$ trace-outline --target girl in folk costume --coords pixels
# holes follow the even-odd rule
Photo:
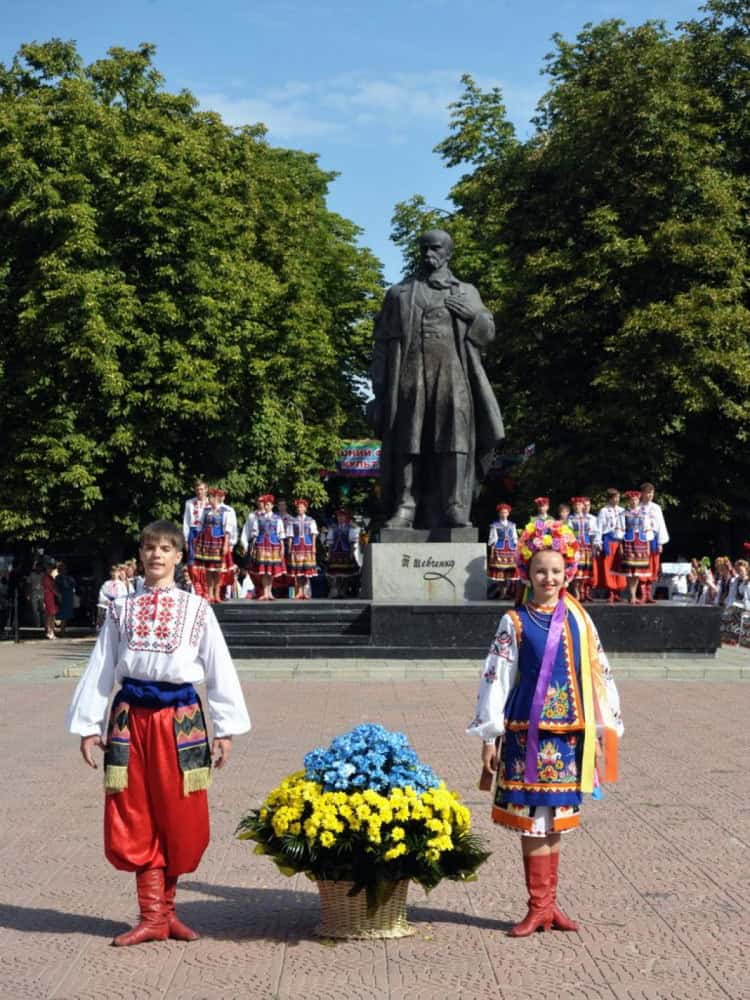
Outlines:
[[[624,526],[620,566],[627,579],[629,604],[640,604],[644,602],[637,597],[637,590],[639,583],[646,584],[651,578],[651,541],[653,537],[653,531],[649,526],[651,522],[648,513],[640,504],[640,492],[636,490],[626,491],[627,506],[622,515]]]
[[[575,597],[582,601],[591,601],[591,588],[596,585],[595,568],[599,537],[597,520],[592,515],[585,513],[585,505],[587,498],[580,496],[570,498],[574,510],[567,522],[576,536],[578,543],[578,566],[576,575],[571,583],[571,591]]]
[[[225,531],[229,538],[229,544],[225,554],[221,577],[219,583],[219,600],[232,596],[235,586],[237,570],[233,556],[233,550],[238,541],[238,533],[237,516],[234,508],[225,502],[226,494],[224,490],[219,488],[220,505]]]
[[[619,593],[627,584],[624,575],[616,571],[619,567],[621,542],[625,529],[623,509],[619,504],[620,494],[616,488],[609,488],[607,492],[608,504],[600,509],[597,520],[601,549],[598,561],[598,576],[599,584],[608,590],[608,603],[612,604],[621,600]]]
[[[500,503],[496,508],[499,518],[490,525],[488,540],[487,576],[491,580],[498,581],[497,597],[503,599],[512,592],[517,575],[516,567],[517,537],[516,525],[507,518],[512,509],[507,503]]]
[[[194,572],[195,562],[194,544],[196,539],[203,527],[203,513],[209,505],[207,486],[203,480],[197,480],[194,485],[195,495],[185,502],[183,517],[183,532],[187,553],[186,565],[189,576],[195,587],[194,575],[200,577],[202,581],[200,588],[196,588],[196,592],[201,593],[205,590],[205,574]]]
[[[550,498],[547,496],[539,496],[533,499],[536,506],[536,513],[533,519],[535,523],[538,522],[544,524],[552,521],[553,519],[549,514]]]
[[[215,615],[206,600],[174,586],[174,573],[182,558],[183,535],[179,527],[165,520],[149,524],[141,534],[140,554],[145,570],[144,592],[127,594],[114,600],[71,702],[67,720],[68,730],[80,737],[80,751],[87,765],[97,769],[93,748],[105,749],[104,845],[106,857],[116,869],[135,873],[141,918],[137,927],[116,937],[113,943],[120,947],[169,938],[191,942],[199,936],[177,918],[174,907],[178,875],[196,870],[209,839],[207,790],[213,765],[223,767],[231,753],[232,737],[250,730],[250,722],[238,679]],[[214,739],[209,747],[203,708],[194,685],[205,681]],[[108,729],[104,730],[109,697],[115,686],[122,685],[111,706]]]
[[[327,535],[327,566],[326,571],[329,584],[329,596],[334,597],[342,596],[346,581],[357,576],[360,572],[361,560],[359,541],[359,530],[352,522],[350,512],[344,508],[340,508],[335,511],[336,522],[331,526]]]
[[[569,504],[563,502],[558,505],[557,512],[557,519],[563,523],[567,523],[569,518],[571,514],[571,508]]]
[[[198,594],[205,593],[210,603],[218,603],[221,599],[220,591],[222,575],[225,571],[227,555],[230,551],[230,537],[226,512],[221,509],[221,502],[225,492],[218,488],[208,489],[209,505],[203,512],[201,529],[194,542],[194,563],[193,582]]]
[[[297,517],[290,517],[286,527],[288,548],[287,575],[293,579],[294,599],[301,600],[306,599],[306,581],[310,578],[317,576],[316,559],[316,539],[318,528],[315,520],[307,515],[308,501],[302,497],[294,501]]]
[[[256,518],[257,535],[250,536],[251,546],[251,571],[260,583],[262,592],[257,600],[264,601],[275,600],[272,593],[273,580],[285,574],[284,548],[285,530],[282,518],[273,511],[275,497],[271,494],[265,494],[258,499],[262,504],[262,510]]]
[[[502,618],[481,674],[476,715],[467,731],[483,738],[482,768],[497,775],[492,817],[495,823],[520,832],[525,875],[529,896],[527,917],[508,932],[513,937],[527,936],[538,929],[577,930],[577,925],[562,912],[556,902],[561,834],[579,826],[582,793],[593,793],[601,780],[614,781],[617,776],[617,742],[623,731],[617,691],[594,625],[583,607],[565,592],[565,583],[576,575],[577,541],[570,527],[557,522],[542,524],[531,520],[519,539],[518,560],[519,577],[530,585],[532,596]]]
[[[648,579],[642,580],[644,603],[656,603],[652,595],[653,586],[657,583],[660,575],[661,556],[663,548],[669,541],[669,536],[661,507],[653,500],[655,489],[653,484],[647,482],[640,485],[640,503],[644,509],[649,522],[649,528],[652,533],[650,540],[650,571]]]

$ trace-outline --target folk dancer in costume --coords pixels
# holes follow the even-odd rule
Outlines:
[[[563,502],[558,505],[557,512],[557,519],[563,523],[567,523],[571,513],[571,506],[567,503]]]
[[[100,629],[104,622],[110,605],[115,599],[125,596],[129,591],[125,578],[124,567],[120,564],[113,564],[110,568],[110,579],[104,582],[99,591],[97,602],[97,629]]]
[[[556,902],[561,834],[579,826],[582,793],[593,793],[600,782],[617,780],[617,739],[623,734],[618,694],[594,624],[582,606],[564,590],[576,572],[577,542],[571,528],[560,523],[541,524],[531,520],[519,539],[518,560],[519,576],[531,586],[531,598],[503,616],[482,671],[475,716],[467,731],[483,738],[482,767],[497,774],[492,817],[495,822],[520,833],[528,899],[527,916],[508,932],[513,937],[527,936],[538,929],[577,930],[577,924],[562,912]]]
[[[308,501],[302,497],[293,501],[297,513],[295,517],[290,517],[286,527],[288,551],[287,562],[287,574],[292,579],[294,588],[294,599],[302,600],[307,598],[306,589],[307,580],[317,576],[316,551],[316,538],[318,531],[317,522],[307,515]]]
[[[745,647],[750,646],[750,566],[746,559],[738,559],[734,565],[735,574],[731,580],[721,622],[721,635],[723,643],[734,646],[741,645]]]
[[[585,513],[585,505],[587,498],[581,496],[571,497],[573,511],[567,522],[576,536],[579,547],[577,572],[570,586],[571,593],[582,602],[591,600],[591,588],[597,584],[596,563],[599,547],[599,536],[597,519],[593,515]]]
[[[626,585],[625,576],[619,572],[621,543],[625,529],[623,509],[619,504],[620,495],[619,490],[611,488],[607,490],[608,503],[600,509],[597,519],[601,549],[598,559],[598,584],[608,590],[608,603],[612,604],[621,600],[619,593]]]
[[[290,527],[293,515],[289,512],[288,503],[285,497],[279,496],[276,502],[276,510],[284,525],[285,536],[284,543],[284,554],[285,564],[288,568],[289,563]],[[272,586],[272,592],[276,591],[277,595],[288,596],[289,588],[294,586],[294,582],[288,571],[286,573],[274,579]]]
[[[261,601],[275,600],[272,590],[274,580],[286,573],[284,554],[284,540],[286,536],[283,521],[273,510],[275,498],[272,494],[264,494],[259,499],[263,505],[263,511],[256,516],[256,535],[249,535],[251,556],[251,571],[261,587],[261,594],[257,599]]]
[[[536,513],[534,516],[533,520],[542,524],[548,523],[553,521],[553,519],[549,514],[550,498],[547,496],[539,496],[533,499],[536,507]]]
[[[669,536],[661,507],[653,499],[655,491],[654,485],[645,481],[640,487],[640,502],[650,520],[650,528],[654,534],[650,540],[650,573],[648,579],[642,581],[644,603],[651,604],[656,602],[653,597],[653,587],[659,581],[661,557],[663,548],[669,541]]]
[[[195,562],[194,543],[203,526],[203,512],[209,505],[207,484],[201,480],[196,480],[194,485],[195,495],[185,502],[183,516],[183,532],[187,554],[186,564],[188,574],[196,592],[201,596],[205,596],[205,573],[195,573]]]
[[[335,510],[336,521],[329,529],[327,536],[327,561],[326,572],[329,585],[329,596],[334,598],[345,596],[345,589],[347,582],[359,575],[361,566],[360,541],[359,529],[352,522],[351,513],[344,507]]]
[[[207,794],[212,763],[219,769],[229,760],[233,736],[249,731],[250,722],[238,679],[216,618],[205,599],[174,587],[174,572],[182,557],[183,533],[170,521],[154,521],[141,534],[140,552],[147,582],[142,594],[131,593],[113,600],[66,717],[69,730],[80,737],[80,751],[87,765],[95,769],[94,747],[105,749],[104,845],[106,858],[116,869],[135,873],[141,922],[135,928],[113,939],[117,947],[166,938],[193,941],[199,936],[177,918],[174,908],[178,876],[195,870],[210,839]],[[205,680],[214,740],[209,750],[205,719],[195,685]],[[103,738],[109,696],[116,684],[122,685],[110,709],[106,743]]]
[[[221,506],[224,491],[219,488],[208,489],[209,505],[203,512],[201,529],[194,542],[194,566],[193,581],[198,593],[203,590],[210,603],[219,603],[221,599],[221,580],[226,567],[227,555],[230,550],[229,518]]]
[[[501,503],[495,508],[499,518],[490,525],[488,540],[487,575],[489,579],[498,582],[497,595],[498,599],[504,599],[514,591],[517,574],[516,568],[517,536],[516,525],[508,517],[512,509],[507,503]]]
[[[639,599],[637,593],[639,584],[645,585],[651,578],[651,543],[654,533],[651,527],[651,518],[645,509],[640,504],[640,491],[630,490],[625,493],[627,506],[622,515],[624,526],[620,565],[622,572],[626,575],[629,596],[628,600],[630,604],[642,604],[643,600]]]
[[[219,487],[220,509],[224,516],[224,523],[226,532],[229,536],[229,546],[226,552],[219,587],[220,600],[230,598],[234,591],[237,569],[234,560],[233,551],[238,541],[238,525],[236,512],[234,508],[226,502],[226,492]]]

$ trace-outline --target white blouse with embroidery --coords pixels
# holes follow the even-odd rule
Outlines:
[[[76,688],[67,716],[67,725],[70,732],[84,736],[104,733],[109,699],[114,687],[127,677],[139,680],[198,684],[205,681],[208,711],[216,738],[248,732],[251,725],[238,677],[221,630],[211,607],[205,599],[173,587],[155,589],[147,587],[140,593],[119,598],[112,602],[87,666]]]
[[[505,705],[511,691],[517,682],[519,671],[519,651],[514,620],[506,613],[501,620],[482,669],[477,697],[476,713],[466,730],[468,734],[480,736],[485,742],[490,742],[505,732]],[[614,719],[618,737],[622,736],[624,729],[621,718],[619,696],[607,657],[603,649],[595,627],[592,623],[598,658],[602,668],[607,703]],[[601,734],[603,726],[597,721],[597,735]]]

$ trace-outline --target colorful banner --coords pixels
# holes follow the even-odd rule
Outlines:
[[[346,441],[336,461],[336,468],[339,475],[353,477],[376,477],[380,475],[381,442],[376,440]]]

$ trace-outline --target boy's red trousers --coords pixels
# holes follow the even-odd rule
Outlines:
[[[150,868],[165,868],[167,876],[176,876],[196,870],[209,841],[208,799],[206,789],[183,795],[183,776],[178,763],[174,729],[174,710],[131,707],[129,720],[130,732],[130,750],[128,764],[128,787],[119,792],[106,794],[104,821],[105,856],[116,869],[127,871],[138,871]]]

